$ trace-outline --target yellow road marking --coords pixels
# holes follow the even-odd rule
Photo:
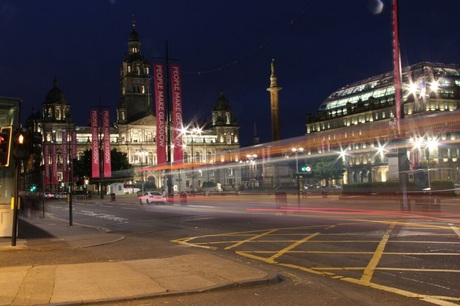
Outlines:
[[[239,242],[225,248],[225,250],[229,250],[233,248],[254,240],[258,239],[259,238],[267,235],[276,231],[278,231],[278,229],[273,229],[271,230],[270,230],[261,234]]]
[[[365,283],[360,280],[355,279],[351,278],[340,278],[342,280],[376,289],[383,291],[394,293],[399,295],[408,297],[413,298],[418,298],[419,300],[429,302],[437,305],[446,306],[459,306],[455,303],[451,303],[456,301],[460,301],[460,298],[456,298],[445,296],[434,296],[419,294],[404,290],[392,287],[390,287],[369,282],[365,282]]]
[[[279,258],[279,257],[288,252],[299,245],[315,237],[321,233],[318,232],[313,234],[312,234],[294,243],[278,252],[269,258],[268,260],[272,262],[275,262],[275,259]]]
[[[398,267],[394,268],[390,267],[378,267],[374,270],[383,271],[388,271],[409,272],[428,272],[449,273],[460,273],[460,270],[448,269],[437,269],[415,268],[402,268]],[[316,268],[311,268],[318,271],[334,271],[340,270],[351,271],[364,270],[364,267],[314,267]]]
[[[376,252],[368,251],[369,252],[361,251],[304,251],[300,250],[296,251],[295,250],[291,250],[284,253],[303,254],[318,254],[331,255],[329,254],[336,255],[372,255]],[[442,253],[428,253],[406,252],[384,252],[385,255],[402,256],[460,256],[460,253],[450,253],[446,252]],[[269,254],[274,253],[278,253],[278,251],[270,251],[257,250],[253,251],[244,251],[248,253]]]
[[[460,232],[457,227],[456,228],[453,224],[449,223],[450,228],[457,234],[457,237],[458,235],[460,239]]]
[[[373,275],[374,271],[380,260],[382,256],[385,247],[389,239],[390,235],[394,228],[397,222],[393,222],[390,226],[386,232],[383,236],[382,239],[376,249],[374,255],[371,260],[370,260],[368,265],[364,271],[362,277],[361,276],[361,281],[366,282],[370,282],[371,279]]]
[[[460,253],[449,253],[383,252],[387,243],[422,244],[426,243],[449,244],[459,244],[455,242],[425,241],[389,241],[391,234],[396,226],[405,226],[411,231],[421,229],[452,230],[460,237],[459,228],[450,223],[446,226],[411,222],[356,219],[334,225],[299,226],[298,227],[228,233],[185,238],[172,241],[187,245],[215,249],[204,245],[216,245],[233,243],[225,250],[233,249],[248,243],[272,243],[283,242],[292,244],[279,251],[233,251],[238,255],[271,264],[292,268],[319,275],[328,276],[334,279],[346,281],[376,289],[393,293],[444,306],[457,305],[454,303],[460,301],[460,297],[425,295],[383,285],[372,283],[371,279],[375,271],[387,271],[441,273],[460,273],[460,270],[406,268],[378,267],[378,263],[383,255],[452,256],[460,256]],[[342,254],[373,255],[371,260],[366,267],[319,267],[311,268],[277,262],[276,259],[288,253],[323,254],[342,255]],[[315,228],[327,229],[336,226],[346,226],[363,222],[376,223],[389,226],[380,240],[317,240],[311,241],[311,239],[319,235],[332,236],[353,236],[353,233],[327,233],[315,232],[299,240],[291,239],[301,234],[289,232],[291,230],[307,230]],[[372,252],[343,252],[321,251],[311,251],[293,250],[298,246],[307,241],[311,243],[338,243],[342,242],[365,243],[378,243],[376,250]],[[360,279],[333,274],[333,271],[364,271]],[[205,239],[210,237],[223,238],[231,238],[231,241],[198,242],[193,240]],[[290,240],[276,239],[259,239],[268,235],[272,237],[289,236]],[[382,235],[383,230],[377,230],[373,235]],[[449,235],[453,234],[437,234],[437,236]],[[262,253],[271,257],[261,257]],[[245,239],[239,241],[237,237]]]

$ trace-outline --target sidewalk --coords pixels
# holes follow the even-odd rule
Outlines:
[[[244,286],[275,283],[280,281],[280,275],[269,275],[264,271],[209,254],[191,254],[161,259],[149,259],[115,262],[7,267],[0,269],[0,305],[40,305],[79,304],[91,302],[131,299],[138,299],[145,297],[207,291]],[[36,218],[22,220],[48,233],[48,235],[30,239],[17,239],[15,247],[11,246],[11,238],[0,238],[0,256],[5,255],[14,256],[14,252],[34,249],[47,250],[65,248],[81,248],[98,245],[112,243],[124,238],[123,236],[104,232],[99,229],[76,225],[70,226],[61,220]]]

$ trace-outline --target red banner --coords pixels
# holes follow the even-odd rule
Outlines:
[[[401,63],[400,59],[399,38],[399,31],[398,2],[397,0],[393,0],[393,55],[394,77],[395,96],[396,112],[396,122],[398,133],[400,133],[400,124],[402,106],[401,103]]]
[[[76,131],[72,131],[71,134],[71,160],[76,159],[77,153],[77,140]]]
[[[49,150],[49,146],[48,144],[44,144],[43,146],[44,164],[44,185],[49,184],[51,183],[50,176],[50,171],[49,167],[50,163],[49,157],[50,158]]]
[[[171,67],[172,96],[172,113],[174,132],[174,161],[179,162],[183,160],[183,151],[182,136],[181,131],[183,126],[182,113],[182,103],[181,80],[181,75],[180,66],[174,63]]]
[[[67,135],[68,135],[67,131],[63,131],[62,134],[62,167],[63,177],[63,181],[66,182],[68,181],[68,162],[67,164],[68,158],[68,144]]]
[[[90,115],[91,130],[92,138],[92,178],[99,178],[100,174],[100,167],[99,146],[98,124],[98,111],[96,110],[91,110]]]
[[[104,176],[105,178],[110,177],[111,177],[111,168],[110,135],[110,123],[109,112],[108,110],[104,110],[103,112],[102,110],[102,117],[103,141],[103,150],[104,154],[103,158]]]
[[[165,68],[163,64],[154,64],[153,68],[154,72],[154,88],[156,104],[156,133],[157,155],[157,164],[162,164],[166,163],[166,150],[167,146],[166,142],[166,120],[165,111],[166,113],[165,104],[165,86],[164,88],[165,77],[164,76]]]
[[[57,158],[57,152],[56,145],[54,144],[52,144],[52,154],[51,152],[52,158],[52,184],[56,185],[57,183],[58,185],[57,172],[57,163],[58,165]]]

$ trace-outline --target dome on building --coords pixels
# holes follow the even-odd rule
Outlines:
[[[225,96],[224,95],[223,90],[220,91],[220,96],[217,100],[214,109],[214,111],[230,111],[231,109],[229,102]]]
[[[393,70],[386,73],[374,76],[345,86],[335,91],[326,99],[322,103],[317,110],[321,112],[335,111],[343,108],[361,106],[358,104],[366,104],[370,103],[377,104],[394,99],[395,92]],[[460,66],[455,64],[447,64],[428,62],[423,62],[402,68],[401,78],[403,81],[402,92],[404,97],[408,97],[412,86],[416,87],[420,90],[422,89],[428,93],[429,85],[434,81],[438,81],[440,87],[452,87],[456,82],[460,82]],[[442,93],[442,90],[437,91]]]
[[[67,101],[65,96],[63,92],[59,88],[57,79],[55,79],[53,88],[50,90],[46,97],[44,104],[67,104]]]
[[[139,42],[139,36],[136,30],[136,20],[133,14],[132,21],[132,30],[129,36],[128,42]]]
[[[135,29],[134,27],[129,36],[129,37],[128,41],[130,42],[135,41],[139,41],[139,36],[136,30]]]

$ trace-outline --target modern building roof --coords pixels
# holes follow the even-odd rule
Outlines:
[[[388,72],[359,81],[345,86],[335,91],[319,106],[318,111],[322,112],[346,107],[349,102],[352,105],[361,102],[365,102],[369,100],[382,100],[394,99],[395,90],[394,87],[394,77],[393,72]],[[434,82],[441,92],[445,88],[451,88],[455,86],[460,86],[460,65],[425,62],[421,62],[404,68],[402,71],[402,83],[403,97],[408,98],[410,91],[414,88],[424,91],[430,87],[434,87]],[[434,92],[430,89],[429,93]]]

